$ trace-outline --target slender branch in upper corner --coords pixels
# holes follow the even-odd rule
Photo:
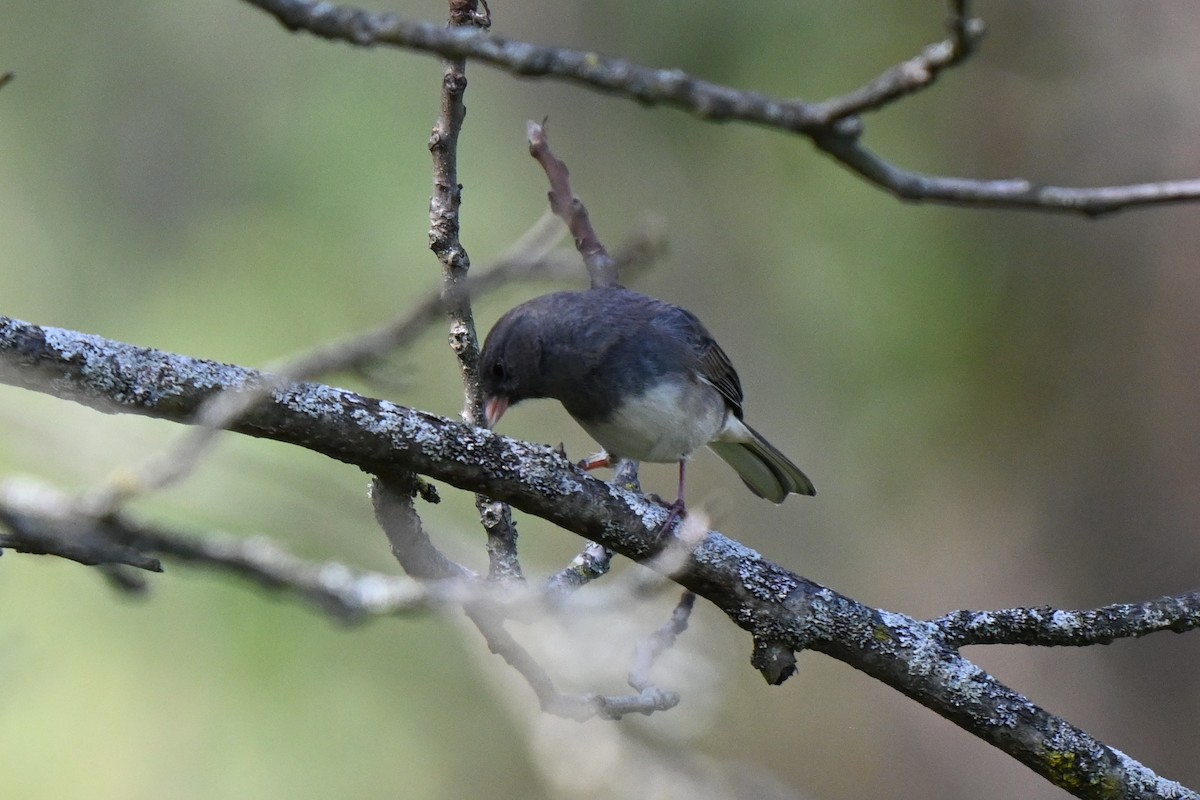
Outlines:
[[[364,47],[383,45],[479,61],[521,76],[557,78],[652,105],[674,106],[714,121],[739,120],[797,132],[817,129],[826,123],[817,114],[815,105],[799,100],[784,100],[760,93],[743,91],[694,78],[679,69],[656,69],[588,51],[538,46],[530,43],[505,39],[484,31],[450,27],[425,21],[405,19],[391,13],[377,13],[310,0],[243,0],[276,17],[289,31],[304,30],[316,36]]]
[[[820,149],[868,181],[905,200],[961,205],[1072,212],[1094,217],[1126,209],[1200,200],[1200,178],[1099,187],[1060,187],[1017,178],[995,180],[921,174],[895,166],[861,145],[862,121],[857,112],[875,110],[931,85],[939,73],[963,61],[978,46],[984,25],[969,15],[966,0],[952,0],[949,39],[930,45],[912,59],[886,70],[864,86],[822,102],[787,99],[704,81],[681,70],[654,68],[593,52],[541,46],[502,38],[483,30],[451,27],[309,0],[243,0],[273,15],[289,30],[305,30],[317,36],[363,47],[386,45],[453,58],[477,60],[520,76],[560,79],[647,105],[673,107],[710,121],[737,121],[806,136]]]
[[[947,25],[949,38],[927,46],[916,56],[890,68],[865,85],[846,94],[820,103],[815,106],[818,115],[828,127],[844,118],[867,111],[878,110],[891,103],[929,87],[944,70],[957,65],[974,53],[985,32],[983,20],[970,16],[967,0],[955,0],[951,4],[951,13]]]
[[[848,119],[827,134],[813,137],[816,146],[859,175],[901,199],[916,202],[934,202],[955,205],[1073,212],[1096,217],[1135,207],[1164,205],[1200,201],[1200,178],[1103,187],[1074,188],[1040,184],[1021,178],[988,180],[923,174],[900,168],[879,157],[861,144],[854,120]]]

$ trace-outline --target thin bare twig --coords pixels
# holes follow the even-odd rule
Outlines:
[[[470,265],[469,257],[460,239],[459,212],[462,196],[457,170],[457,145],[466,111],[463,99],[467,86],[464,58],[444,58],[439,113],[428,143],[433,160],[433,192],[430,202],[430,219],[429,244],[442,266],[441,283],[444,310],[450,322],[450,343],[458,361],[464,384],[463,419],[471,424],[481,424],[483,412],[478,377],[478,344],[469,296],[465,284]],[[475,28],[477,3],[473,0],[450,0],[450,26]]]
[[[548,195],[551,210],[565,222],[573,237],[576,248],[582,257],[588,273],[592,287],[608,287],[620,285],[616,263],[601,242],[591,223],[587,209],[571,188],[568,167],[550,149],[545,123],[531,122],[526,123],[530,154],[542,165],[550,184]]]
[[[430,202],[430,246],[442,266],[442,300],[450,325],[450,344],[458,362],[462,379],[464,399],[463,420],[474,425],[484,424],[483,401],[478,374],[479,343],[466,281],[470,265],[468,254],[460,239],[459,212],[462,188],[457,173],[457,147],[466,109],[463,99],[467,87],[466,60],[460,57],[446,57],[443,62],[442,87],[439,114],[429,140],[433,163],[433,195]],[[498,580],[523,580],[517,552],[517,531],[510,508],[483,495],[476,495],[475,502],[485,531],[491,578]],[[481,30],[490,26],[490,15],[480,11],[477,0],[450,0],[449,28]]]
[[[0,548],[30,554],[59,556],[88,566],[107,565],[123,565],[153,572],[162,572],[160,561],[122,542],[114,534],[119,523],[109,520],[99,520],[79,513],[65,496],[28,481],[9,479],[0,484],[0,527],[8,529],[8,533],[0,532]],[[141,585],[120,581],[115,584],[122,589],[139,590]]]
[[[930,85],[937,74],[973,53],[982,32],[981,24],[971,19],[963,0],[953,0],[949,40],[932,45],[904,66],[890,68],[863,87],[820,103],[781,98],[707,82],[678,69],[653,68],[587,51],[547,47],[502,38],[482,31],[454,28],[310,0],[244,0],[274,16],[287,28],[363,47],[383,45],[484,62],[522,77],[541,77],[562,80],[652,106],[671,106],[712,122],[739,121],[804,136],[856,174],[903,200],[959,205],[1071,212],[1094,217],[1132,208],[1200,200],[1200,178],[1103,187],[1077,188],[1038,184],[1023,178],[992,180],[922,174],[893,165],[861,144],[862,121],[854,112],[877,109]]]
[[[0,524],[11,529],[11,535],[0,535],[0,546],[20,552],[53,555],[89,565],[125,565],[161,573],[160,555],[176,562],[206,567],[242,577],[259,586],[297,596],[343,622],[358,622],[373,617],[403,615],[461,604],[469,599],[482,600],[480,588],[461,578],[430,582],[359,570],[335,562],[315,563],[296,557],[265,537],[240,538],[227,535],[199,534],[138,522],[120,513],[99,521],[80,514],[72,496],[40,482],[13,478],[0,483]],[[493,591],[486,599],[496,608],[516,607],[521,598],[500,596]]]
[[[600,240],[590,221],[590,217],[584,204],[574,193],[569,180],[569,171],[565,163],[554,154],[550,147],[545,123],[530,122],[526,123],[530,155],[542,166],[550,185],[548,199],[551,211],[563,221],[572,235],[577,250],[583,260],[593,288],[618,286],[620,277],[618,263],[609,253]],[[565,594],[607,573],[611,563],[612,551],[592,543],[564,569],[549,579],[546,589],[552,593]],[[622,461],[625,479],[637,491],[637,462]]]
[[[613,552],[593,542],[589,542],[581,552],[564,568],[547,579],[545,586],[547,594],[551,596],[563,596],[608,573],[610,569]]]
[[[852,126],[837,127],[830,134],[813,137],[814,144],[857,174],[902,200],[969,206],[1075,212],[1092,218],[1131,208],[1200,201],[1200,178],[1091,188],[1076,188],[1041,184],[1021,178],[987,180],[923,174],[897,167],[873,153],[859,142],[860,127]]]
[[[650,679],[650,670],[659,657],[674,645],[679,635],[686,630],[697,597],[692,591],[684,591],[672,613],[670,619],[636,648],[634,663],[630,670],[628,679],[630,686],[642,692],[656,691]]]
[[[816,112],[828,128],[844,118],[868,111],[877,111],[889,104],[929,87],[943,71],[959,64],[973,53],[983,37],[985,30],[982,20],[971,17],[966,0],[955,0],[951,4],[951,13],[946,25],[950,34],[948,39],[929,45],[916,56],[887,70],[867,84],[844,95],[816,104]]]
[[[815,105],[799,100],[784,100],[754,92],[747,92],[698,79],[678,69],[657,69],[593,52],[541,46],[507,39],[483,31],[448,27],[440,24],[309,0],[244,0],[275,17],[287,30],[308,32],[316,36],[362,47],[385,45],[456,58],[476,60],[524,77],[548,77],[561,79],[651,105],[675,106],[709,120],[749,122],[795,132],[806,132],[822,126],[827,123],[815,113]]]
[[[616,718],[626,713],[647,713],[673,706],[677,701],[665,706],[663,699],[648,692],[645,698],[588,694],[573,694],[560,692],[547,672],[505,628],[505,608],[486,599],[463,602],[464,613],[484,637],[491,652],[499,655],[523,677],[537,696],[540,707],[546,712],[572,719],[582,720],[597,716]],[[409,575],[428,580],[443,580],[456,578],[479,582],[466,568],[449,559],[434,546],[424,530],[413,503],[416,478],[409,473],[391,473],[378,476],[372,484],[371,495],[376,517],[392,544],[393,551]]]

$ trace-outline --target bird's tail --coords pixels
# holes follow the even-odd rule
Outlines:
[[[710,444],[711,449],[735,470],[749,489],[755,494],[778,504],[790,494],[815,495],[815,489],[812,483],[802,471],[784,455],[749,426],[741,422],[747,436],[740,436],[735,440],[715,441]]]

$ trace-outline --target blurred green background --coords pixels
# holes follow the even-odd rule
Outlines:
[[[510,245],[544,210],[545,178],[524,150],[524,120],[549,117],[552,140],[609,245],[660,219],[671,251],[637,287],[694,309],[739,364],[751,419],[815,479],[820,495],[775,507],[752,498],[710,454],[690,470],[689,500],[724,531],[792,569],[868,603],[924,617],[955,609],[1038,604],[1082,608],[1194,589],[1200,561],[1200,350],[1196,206],[1130,212],[1107,219],[900,204],[791,137],[747,126],[710,124],[547,81],[526,81],[474,65],[460,159],[465,244],[478,267]],[[659,677],[685,694],[680,709],[648,719],[572,724],[541,717],[531,695],[456,617],[382,621],[352,630],[229,578],[170,565],[143,601],[116,596],[92,570],[11,552],[0,561],[0,792],[8,798],[190,798],[1063,797],[1025,768],[896,693],[826,657],[807,653],[785,687],[767,688],[748,665],[749,638],[704,604]],[[203,357],[257,366],[381,322],[438,284],[438,266],[427,249],[430,160],[425,144],[436,113],[440,65],[427,55],[335,45],[287,32],[260,12],[236,1],[63,3],[0,0],[0,68],[18,74],[0,98],[0,313]],[[991,31],[981,53],[929,91],[868,119],[868,143],[904,167],[941,173],[1097,185],[1196,175],[1200,5],[1075,1],[977,3]],[[942,35],[943,2],[670,2],[491,3],[497,35],[608,52],[741,87],[817,100],[853,88]],[[967,655],[1028,696],[1169,777],[1199,786],[1200,637],[1163,635],[1088,649],[972,648]],[[293,448],[230,436],[186,483],[136,502],[141,518],[245,535],[266,533],[303,556],[394,571],[385,540],[371,520],[364,474]],[[79,491],[158,452],[181,435],[170,423],[102,415],[56,400],[0,386],[0,469]],[[532,631],[515,626],[570,688],[618,691],[633,640],[666,619],[674,592]],[[449,416],[461,406],[456,371],[439,329],[395,360],[393,385],[357,388]],[[486,562],[470,499],[449,489],[425,519],[441,546],[477,568]],[[590,443],[558,409],[544,403],[511,411],[502,430],[587,453]],[[520,518],[527,568],[536,575],[560,568],[581,543],[551,526]],[[478,303],[481,331],[515,302],[551,287],[519,284]],[[440,21],[444,3],[380,1],[370,7]],[[672,468],[647,467],[646,488],[669,494]]]

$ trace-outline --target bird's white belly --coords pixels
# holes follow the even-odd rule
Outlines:
[[[728,411],[722,397],[712,387],[669,383],[659,386],[625,403],[608,419],[602,422],[579,422],[582,426],[610,455],[650,462],[674,462],[682,459],[714,439],[723,428]]]

